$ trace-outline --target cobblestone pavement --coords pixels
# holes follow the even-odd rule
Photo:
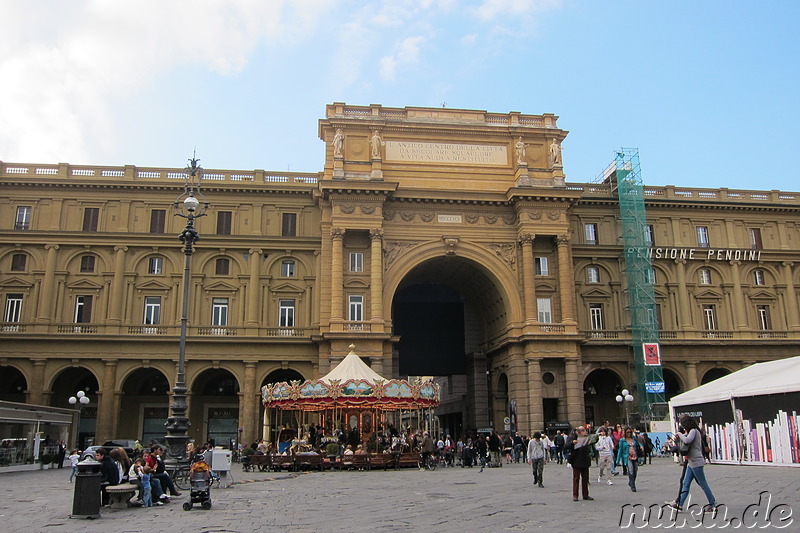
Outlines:
[[[454,531],[477,532],[491,527],[492,531],[589,531],[596,533],[618,530],[621,518],[628,525],[632,508],[622,509],[625,504],[659,505],[676,495],[680,469],[671,459],[658,459],[640,469],[636,493],[632,493],[622,475],[615,477],[613,486],[597,482],[597,469],[592,467],[590,493],[596,500],[573,502],[571,495],[571,469],[550,462],[544,469],[545,488],[534,487],[529,465],[512,464],[479,472],[478,468],[446,468],[431,472],[408,469],[398,471],[285,473],[244,473],[234,464],[235,483],[231,488],[212,490],[213,509],[183,511],[181,503],[187,499],[185,494],[162,507],[115,510],[104,508],[98,520],[70,519],[74,485],[68,484],[69,469],[0,474],[0,527],[7,532],[118,532],[189,531],[201,533],[257,532],[325,532]],[[784,531],[800,531],[800,516],[786,517],[786,512],[800,512],[797,494],[800,468],[709,465],[705,471],[715,495],[727,508],[727,515],[715,518],[740,520],[749,505],[748,514],[739,530],[752,523],[764,525],[766,518],[783,519]],[[689,519],[682,529],[709,524],[691,521],[701,512],[680,514],[677,519]],[[701,504],[706,503],[701,490],[693,484],[692,499]],[[772,500],[761,499],[762,514],[755,514],[761,491],[769,491]],[[652,514],[648,527],[655,527]]]

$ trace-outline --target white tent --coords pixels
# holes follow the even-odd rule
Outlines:
[[[698,418],[710,437],[713,462],[737,464],[750,464],[800,466],[800,360],[800,356],[756,364],[733,373],[674,397],[669,402],[674,421],[685,413]]]
[[[378,374],[367,365],[352,349],[345,358],[334,368],[326,375],[319,379],[329,384],[333,380],[338,380],[342,383],[350,379],[362,379],[374,384],[377,380],[386,382],[387,380]]]

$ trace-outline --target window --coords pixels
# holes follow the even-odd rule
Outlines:
[[[21,311],[23,300],[23,294],[7,294],[6,299],[3,318],[4,322],[11,323],[21,322]]]
[[[226,326],[228,323],[228,298],[212,298],[212,326]]]
[[[11,264],[10,271],[25,271],[26,268],[27,256],[26,254],[13,254],[11,260]]]
[[[704,226],[697,226],[696,229],[697,241],[698,247],[708,248],[710,245],[709,241],[708,228]]]
[[[650,284],[655,284],[656,282],[656,273],[654,269],[655,268],[649,267],[648,269],[644,270],[643,275],[644,273],[644,282]]]
[[[349,301],[348,320],[353,321],[363,321],[363,296],[359,295],[349,295]]]
[[[150,233],[165,233],[165,224],[166,210],[160,210],[155,209],[151,210],[150,225]]]
[[[289,260],[284,260],[281,265],[281,277],[295,277],[295,261]]]
[[[595,223],[588,223],[584,225],[585,233],[585,244],[589,244],[594,245],[598,244],[598,225]]]
[[[595,266],[588,266],[587,269],[587,283],[600,283],[599,271],[599,267]]]
[[[654,225],[646,225],[644,239],[645,237],[645,245],[649,247],[653,247],[655,243],[654,236]]]
[[[32,207],[28,206],[21,206],[17,207],[15,223],[14,230],[29,230],[31,221]]]
[[[761,286],[765,285],[765,275],[764,270],[760,269],[757,269],[753,271],[754,277],[754,284],[757,285],[761,285]]]
[[[228,275],[230,268],[230,263],[229,259],[225,258],[219,258],[216,260],[215,271],[215,275]]]
[[[81,257],[80,264],[80,273],[91,273],[95,271],[95,256],[91,255],[85,255]]]
[[[535,257],[535,275],[540,276],[549,276],[548,258],[546,257]]]
[[[364,254],[360,252],[354,252],[349,254],[349,268],[350,272],[364,272]]]
[[[230,235],[232,232],[232,212],[228,211],[218,211],[217,216],[217,228],[216,233],[219,235]]]
[[[711,273],[710,269],[699,269],[699,283],[702,285],[708,285],[712,284]]]
[[[760,228],[750,228],[749,231],[750,240],[750,244],[751,248],[756,249],[763,249],[762,242],[761,232]]]
[[[296,218],[297,218],[295,213],[282,213],[282,219],[281,236],[296,236]]]
[[[89,295],[78,295],[76,298],[74,317],[74,323],[87,323],[91,322],[93,296]]]
[[[552,323],[551,302],[551,298],[537,298],[538,320],[541,323]]]
[[[702,307],[704,326],[704,330],[717,330],[717,324],[715,306],[706,304]]]
[[[761,330],[772,330],[770,317],[769,306],[765,305],[757,305],[757,312],[758,328]]]
[[[590,324],[590,328],[593,330],[600,330],[604,329],[603,310],[603,304],[597,303],[589,304]]]
[[[83,231],[92,232],[96,232],[98,229],[99,212],[99,208],[84,208]]]
[[[295,323],[295,299],[281,299],[279,302],[279,327],[294,327]]]
[[[144,317],[143,323],[147,325],[160,324],[161,297],[157,296],[145,296]]]
[[[149,258],[148,273],[152,275],[159,275],[163,273],[163,265],[164,261],[163,257],[158,256],[154,256]]]

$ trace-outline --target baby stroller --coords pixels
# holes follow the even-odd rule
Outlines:
[[[191,465],[189,477],[191,485],[190,494],[190,500],[182,505],[185,511],[191,510],[195,503],[199,503],[204,510],[210,509],[212,505],[210,490],[212,479],[212,473],[208,464],[204,460],[200,460]]]

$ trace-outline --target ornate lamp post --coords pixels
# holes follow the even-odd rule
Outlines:
[[[70,441],[74,441],[75,444],[82,447],[83,443],[78,441],[80,437],[80,425],[83,408],[87,406],[90,402],[89,396],[82,390],[79,390],[75,395],[68,398],[68,403],[73,406],[77,407],[78,410],[77,419],[74,419],[75,425],[75,432],[74,439],[70,439]]]
[[[185,458],[188,439],[189,420],[186,414],[185,354],[190,288],[191,260],[194,244],[201,238],[194,226],[194,220],[205,215],[210,203],[205,201],[201,202],[196,196],[206,200],[200,192],[200,182],[204,170],[198,164],[198,160],[193,157],[184,171],[186,176],[186,182],[183,194],[173,204],[174,214],[187,220],[186,226],[179,236],[185,257],[183,280],[183,292],[177,377],[173,389],[172,401],[170,405],[170,415],[165,425],[167,430],[166,440],[170,456],[179,462]]]
[[[620,404],[624,406],[625,413],[626,419],[626,426],[630,427],[629,412],[629,408],[630,404],[634,401],[634,397],[633,397],[626,388],[621,391],[621,395],[617,395],[615,399]]]

